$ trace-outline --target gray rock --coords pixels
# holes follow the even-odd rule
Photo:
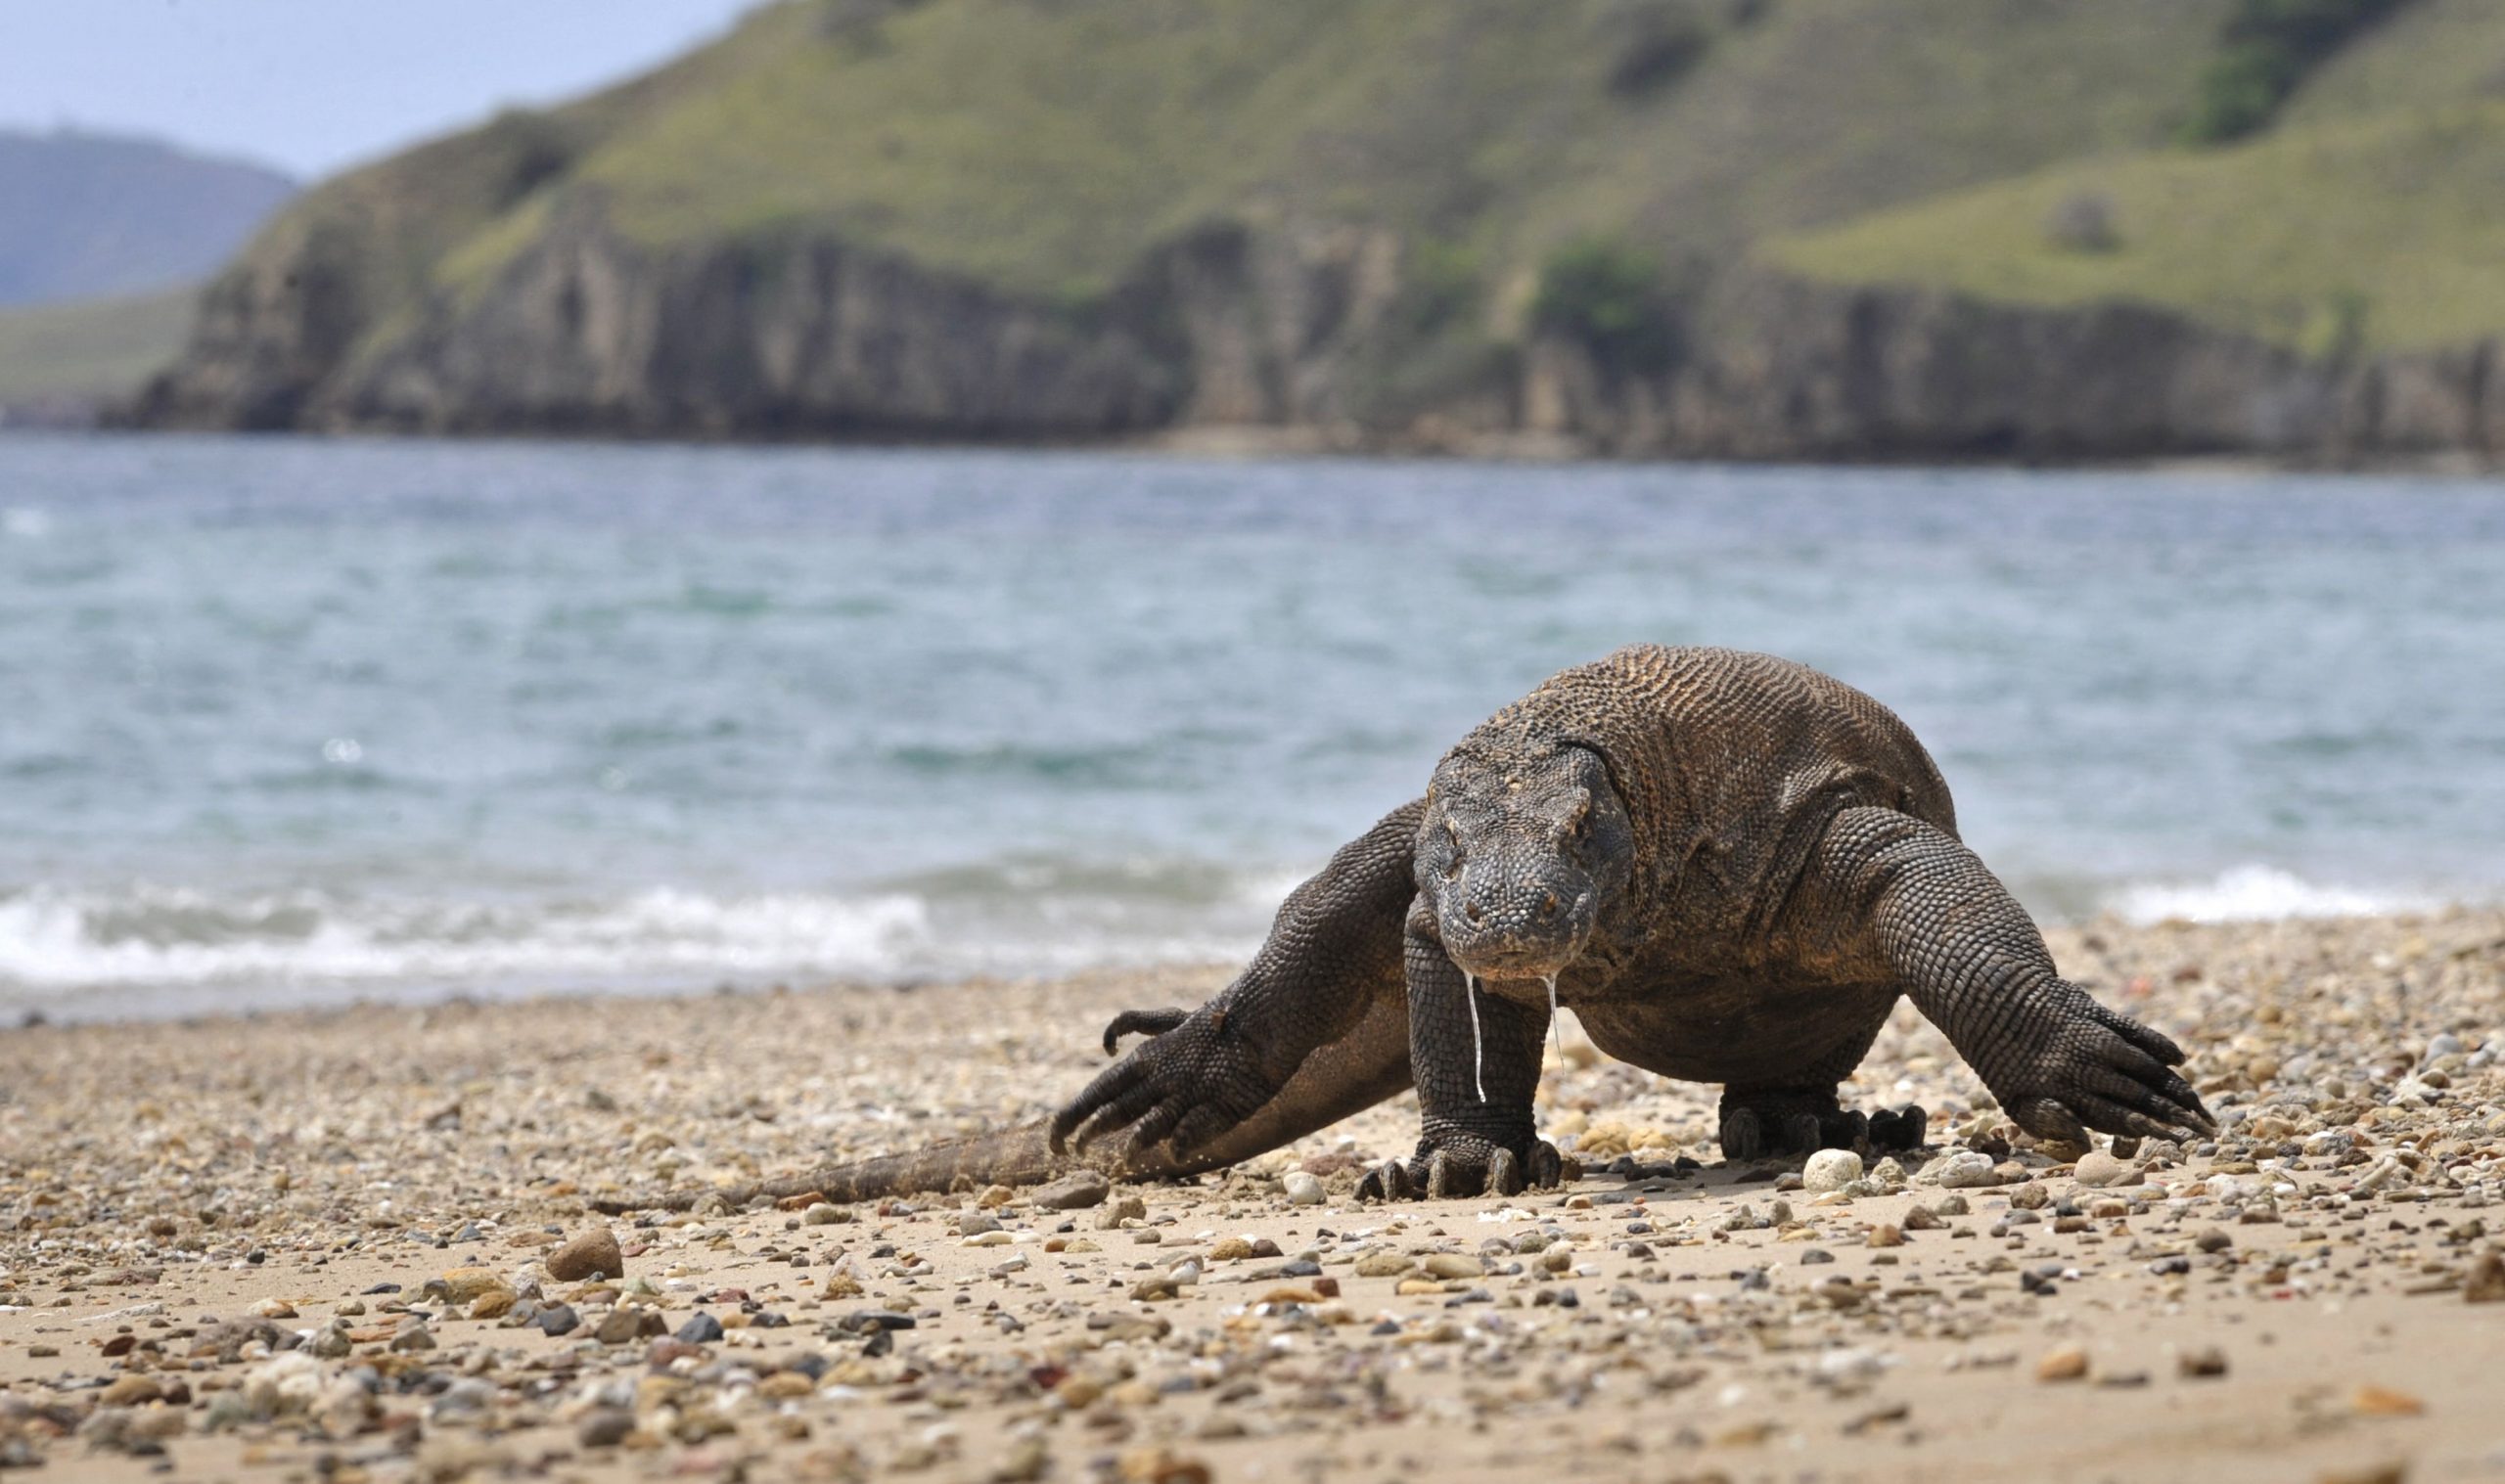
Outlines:
[[[1320,1179],[1304,1171],[1292,1171],[1282,1178],[1282,1188],[1287,1199],[1295,1205],[1320,1205],[1327,1199],[1327,1192]]]
[[[1974,1150],[1958,1150],[1944,1156],[1925,1174],[1936,1176],[1938,1186],[1950,1189],[1972,1189],[1997,1186],[2001,1182],[1994,1162],[1989,1156]]]
[[[1111,1184],[1103,1174],[1091,1169],[1079,1169],[1071,1172],[1036,1190],[1030,1197],[1036,1206],[1052,1210],[1071,1210],[1091,1208],[1101,1205],[1110,1195]]]

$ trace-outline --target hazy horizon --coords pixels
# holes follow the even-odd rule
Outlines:
[[[553,103],[658,65],[726,28],[758,0],[615,0],[607,4],[490,5],[484,0],[382,3],[348,7],[312,0],[88,0],[79,6],[0,9],[0,129],[83,132],[156,139],[198,154],[265,164],[307,182],[490,115],[501,108]]]

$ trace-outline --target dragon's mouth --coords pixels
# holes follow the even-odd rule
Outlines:
[[[1579,940],[1527,943],[1517,941],[1499,944],[1473,944],[1457,947],[1447,944],[1446,953],[1464,972],[1483,980],[1546,979],[1560,973],[1575,959],[1580,947]]]

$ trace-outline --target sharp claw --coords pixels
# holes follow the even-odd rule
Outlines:
[[[1815,1153],[1823,1145],[1820,1119],[1814,1114],[1800,1113],[1788,1116],[1784,1121],[1783,1130],[1782,1152]]]
[[[1738,1162],[1754,1161],[1764,1155],[1766,1143],[1762,1122],[1754,1110],[1744,1108],[1732,1112],[1723,1118],[1719,1133],[1719,1140],[1725,1159]]]
[[[1463,1193],[1458,1189],[1456,1163],[1444,1149],[1438,1148],[1429,1158],[1426,1174],[1426,1196],[1431,1199],[1443,1199]]]
[[[1498,1148],[1488,1161],[1486,1187],[1487,1192],[1501,1196],[1510,1196],[1518,1193],[1525,1188],[1520,1161],[1510,1149]]]
[[[1563,1157],[1552,1144],[1541,1141],[1534,1146],[1530,1162],[1529,1185],[1542,1190],[1559,1188],[1564,1182],[1564,1166]]]

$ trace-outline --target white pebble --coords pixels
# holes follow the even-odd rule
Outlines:
[[[1287,1198],[1291,1203],[1298,1205],[1320,1205],[1327,1199],[1327,1193],[1320,1179],[1305,1171],[1292,1171],[1282,1178],[1282,1186]]]
[[[1810,1155],[1802,1171],[1803,1189],[1814,1193],[1836,1192],[1860,1178],[1863,1170],[1862,1161],[1856,1153],[1844,1149],[1826,1149]]]

